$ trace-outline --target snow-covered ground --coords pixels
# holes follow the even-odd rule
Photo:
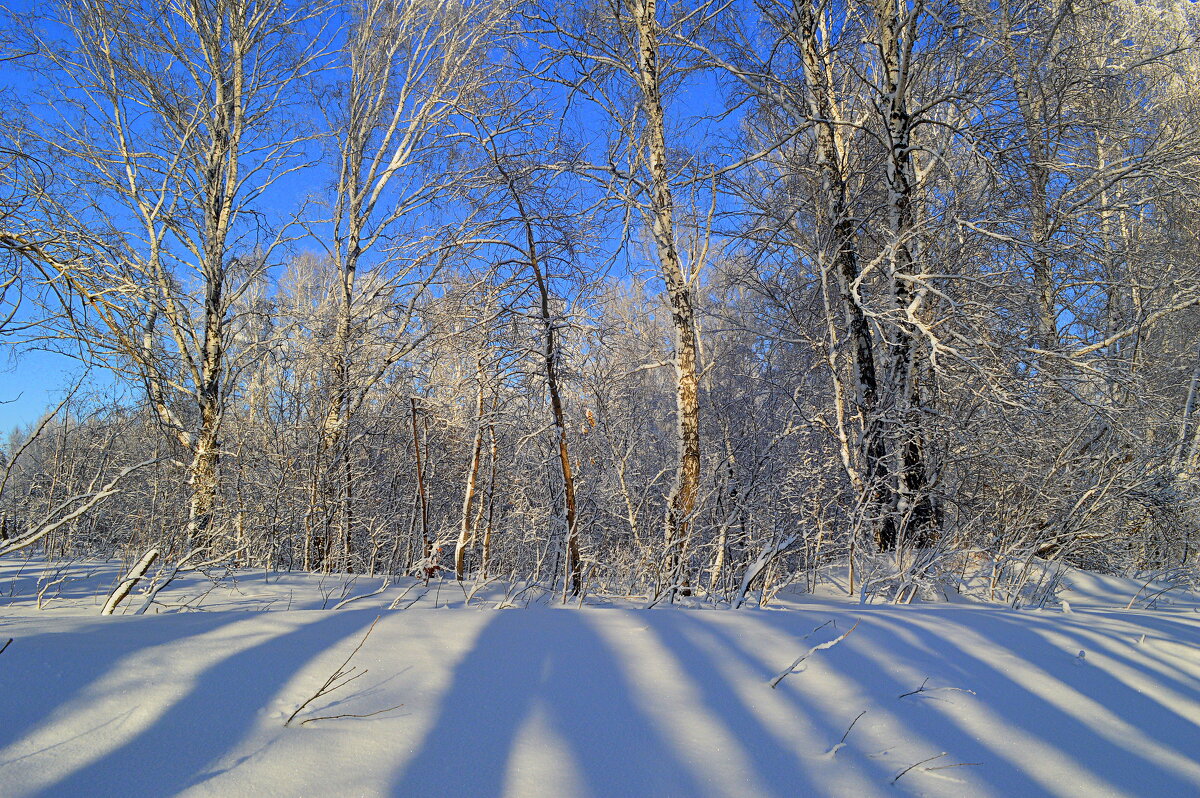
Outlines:
[[[583,608],[493,609],[530,598],[493,583],[471,596],[450,580],[422,588],[407,582],[334,609],[344,599],[373,592],[381,582],[244,572],[217,585],[191,575],[160,594],[159,614],[98,616],[120,564],[78,563],[67,567],[17,558],[0,562],[0,644],[14,640],[0,655],[0,796],[584,796],[871,796],[1200,795],[1200,603],[1192,593],[1131,581],[1072,571],[1058,600],[1038,611],[965,603],[865,605],[834,597],[781,596],[774,609],[635,609],[634,602],[596,599]],[[283,723],[341,667],[354,679],[307,704],[287,727]],[[809,650],[817,648],[773,689],[768,683]]]

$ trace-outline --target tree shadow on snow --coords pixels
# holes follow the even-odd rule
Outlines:
[[[368,611],[330,613],[316,621],[298,626],[230,655],[199,674],[187,695],[167,708],[159,718],[122,745],[39,792],[38,797],[116,794],[131,798],[172,796],[206,779],[206,768],[233,749],[258,721],[264,702],[273,700],[281,688],[314,657],[366,627],[376,615]]]
[[[483,798],[503,795],[515,741],[529,717],[539,708],[570,751],[584,786],[597,796],[696,795],[704,792],[667,742],[657,733],[654,723],[631,701],[632,689],[611,651],[591,628],[585,613],[563,610],[497,611],[455,670],[434,725],[393,783],[392,793],[397,796],[435,795]]]
[[[0,676],[0,750],[31,733],[61,708],[69,704],[92,684],[117,667],[119,663],[143,650],[210,633],[230,623],[228,617],[214,613],[171,617],[168,623],[154,624],[139,623],[137,635],[124,635],[121,628],[130,621],[121,618],[94,625],[85,631],[70,630],[18,635],[4,656]]]
[[[1035,627],[1043,625],[1062,634],[1063,626],[1050,620],[1015,616],[1005,612],[971,611],[969,623],[961,623],[949,613],[937,616],[898,611],[885,614],[861,613],[863,627],[855,637],[825,655],[829,666],[874,692],[898,696],[890,710],[903,714],[910,729],[932,740],[953,740],[957,757],[983,763],[970,777],[986,785],[1025,796],[1060,794],[1034,763],[1007,759],[1013,754],[995,744],[1007,737],[1006,728],[1038,742],[1038,748],[1066,759],[1110,788],[1131,794],[1196,795],[1200,789],[1194,777],[1116,740],[1087,718],[1085,706],[1077,701],[1089,699],[1140,732],[1142,743],[1185,759],[1200,743],[1200,730],[1126,683],[1050,644]],[[897,667],[931,675],[931,686],[972,689],[1002,725],[980,738],[958,720],[952,704],[977,700],[960,695],[898,698],[919,686],[897,676]],[[1011,653],[1011,658],[984,654],[964,644],[977,634]],[[771,613],[760,617],[772,626],[794,626],[794,620]],[[1048,695],[1080,708],[1071,712]],[[1024,669],[1021,679],[1013,668]]]

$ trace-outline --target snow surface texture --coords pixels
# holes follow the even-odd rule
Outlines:
[[[345,584],[301,575],[248,574],[211,590],[201,578],[182,581],[161,595],[163,615],[98,617],[99,608],[119,569],[115,563],[49,567],[34,560],[0,562],[0,642],[14,640],[0,656],[0,795],[5,796],[583,796],[865,796],[903,794],[938,796],[1200,796],[1200,614],[1190,593],[1157,610],[1124,609],[1141,583],[1073,573],[1063,606],[1034,611],[956,604],[893,606],[797,601],[775,611],[602,608],[495,610],[505,593],[494,585],[470,602],[454,583],[433,584],[410,610],[384,610],[411,582],[336,610],[315,608],[378,589],[380,579]],[[283,722],[340,667],[378,616],[380,620],[348,666],[366,674],[309,703],[286,728]],[[768,683],[800,655],[849,631],[840,643],[814,652],[772,690]]]

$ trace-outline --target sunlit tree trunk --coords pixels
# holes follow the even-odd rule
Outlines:
[[[668,497],[665,524],[665,536],[668,553],[667,571],[670,579],[686,582],[684,557],[699,494],[701,461],[697,325],[690,285],[679,252],[675,232],[674,209],[667,164],[667,149],[659,57],[660,42],[655,0],[626,0],[636,33],[637,82],[645,118],[644,143],[650,190],[649,219],[660,271],[666,284],[675,339],[677,455],[674,481]]]

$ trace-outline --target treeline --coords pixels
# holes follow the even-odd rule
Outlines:
[[[1194,565],[1197,537],[1200,220],[1200,15],[1188,2],[902,2],[586,3],[182,0],[170,4],[62,1],[6,18],[3,204],[5,346],[54,348],[93,366],[103,379],[71,389],[58,412],[5,445],[0,553],[40,547],[53,557],[150,549],[267,568],[420,574],[436,563],[459,576],[529,579],[564,596],[592,588],[738,597],[817,580],[825,567],[849,567],[852,586],[904,601],[981,567],[1002,599],[1016,594],[1044,560],[1123,572]]]

